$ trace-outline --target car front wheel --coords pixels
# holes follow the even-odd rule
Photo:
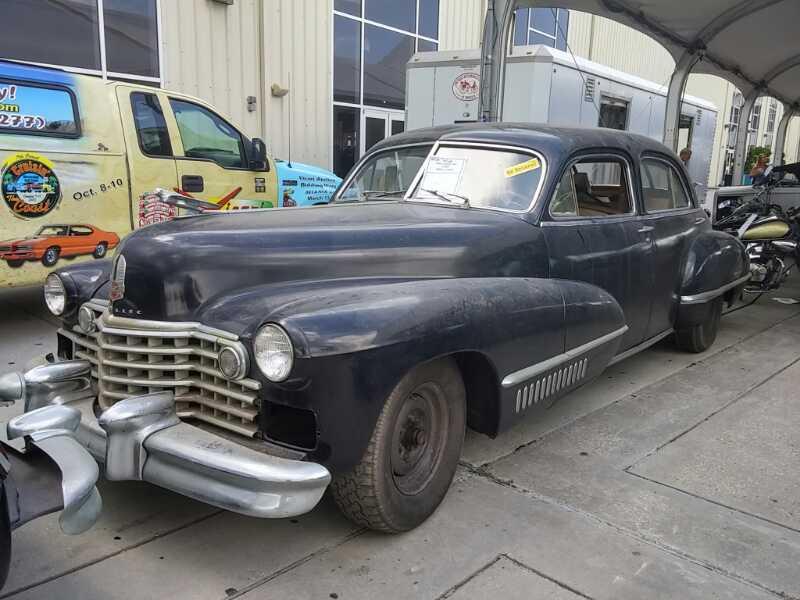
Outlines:
[[[459,370],[452,359],[441,359],[415,367],[396,386],[385,403],[366,451],[359,464],[350,471],[336,476],[331,487],[337,505],[348,518],[358,524],[376,530],[392,533],[410,530],[423,522],[434,512],[445,496],[456,470],[464,438],[466,421],[465,390]]]
[[[48,248],[44,253],[42,259],[42,264],[47,267],[54,266],[57,262],[59,258],[60,254],[60,249],[54,246]]]

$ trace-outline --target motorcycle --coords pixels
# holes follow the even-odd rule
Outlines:
[[[770,202],[771,193],[787,173],[800,177],[800,162],[767,169],[761,179],[759,192],[755,197],[735,208],[728,216],[714,223],[714,228],[735,235],[745,244],[750,262],[751,278],[745,288],[745,293],[761,293],[779,288],[789,275],[791,269],[800,263],[800,207],[785,208]]]

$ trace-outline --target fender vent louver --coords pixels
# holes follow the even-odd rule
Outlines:
[[[586,375],[588,364],[588,358],[583,358],[541,377],[518,389],[516,396],[515,409],[518,414],[533,405],[550,397],[584,379]]]

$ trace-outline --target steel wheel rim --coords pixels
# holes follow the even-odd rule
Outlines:
[[[449,416],[448,405],[444,392],[434,383],[425,383],[414,390],[406,397],[399,412],[392,437],[391,458],[391,473],[395,485],[400,492],[406,495],[415,495],[421,492],[435,476],[442,458],[449,432]]]

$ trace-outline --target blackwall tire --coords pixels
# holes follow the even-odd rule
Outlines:
[[[335,500],[341,511],[356,524],[391,534],[409,530],[423,523],[437,508],[445,496],[458,465],[466,426],[466,406],[464,385],[459,371],[453,359],[441,359],[415,367],[398,384],[386,400],[366,451],[359,464],[350,471],[335,476],[331,488]]]
[[[42,257],[42,264],[47,267],[52,267],[57,263],[60,256],[60,249],[55,246],[46,249]]]
[[[93,257],[97,259],[101,259],[106,255],[107,251],[107,243],[105,242],[98,243],[93,252]]]
[[[712,346],[717,336],[720,322],[723,304],[722,298],[714,300],[709,310],[709,315],[706,321],[700,324],[682,329],[677,330],[675,335],[677,344],[679,348],[685,351],[693,353],[698,353],[703,352]]]

